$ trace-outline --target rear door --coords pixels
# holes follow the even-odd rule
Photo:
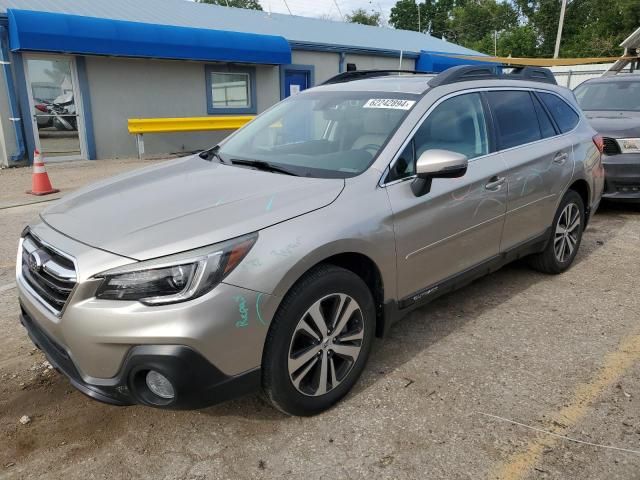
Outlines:
[[[505,89],[486,92],[495,125],[497,145],[508,167],[506,174],[509,187],[505,223],[501,247],[501,251],[505,251],[535,238],[545,233],[552,223],[559,197],[573,173],[573,160],[572,143],[568,137],[559,135],[560,131],[552,120],[547,109],[534,92],[521,89]]]
[[[390,173],[386,180],[386,188],[394,215],[394,225],[396,240],[398,297],[403,305],[426,297],[437,290],[439,283],[476,266],[498,255],[506,207],[507,186],[504,174],[506,166],[499,153],[493,153],[489,123],[480,93],[463,93],[446,99],[433,108],[408,140],[401,153],[392,164]],[[416,198],[411,189],[411,183],[415,177],[415,163],[420,154],[429,149],[444,149],[462,153],[469,158],[468,170],[464,176],[452,179],[442,178],[433,180],[431,192]]]

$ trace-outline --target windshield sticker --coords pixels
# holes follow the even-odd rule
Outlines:
[[[396,99],[382,99],[376,98],[374,99],[369,99],[363,106],[363,108],[372,108],[393,109],[408,110],[416,103],[414,100]]]

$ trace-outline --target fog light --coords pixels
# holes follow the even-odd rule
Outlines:
[[[160,397],[164,399],[173,399],[175,395],[174,389],[171,383],[165,376],[160,373],[152,370],[147,373],[146,378],[146,384],[151,392]]]

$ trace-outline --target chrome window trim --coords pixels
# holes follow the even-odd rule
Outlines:
[[[435,108],[445,101],[449,99],[460,95],[474,93],[480,93],[492,91],[525,91],[532,92],[549,93],[557,96],[566,104],[578,115],[579,119],[574,128],[568,132],[562,133],[505,149],[496,151],[483,155],[469,159],[469,163],[492,155],[499,154],[535,144],[553,138],[559,138],[571,134],[577,130],[583,120],[583,116],[568,102],[559,93],[549,90],[532,87],[505,86],[501,87],[479,87],[461,90],[456,91],[443,96],[433,103],[418,121],[384,170],[382,175],[378,183],[379,187],[383,188],[412,179],[416,179],[416,175],[394,180],[389,182],[384,182],[391,169],[415,134]]]
[[[19,282],[20,286],[24,288],[27,292],[52,314],[58,318],[61,318],[70,302],[79,284],[78,279],[78,266],[75,258],[46,242],[29,230],[26,230],[23,234],[19,241],[18,254],[16,264],[16,277]],[[64,305],[60,311],[57,310],[40,296],[28,283],[24,278],[22,271],[22,264],[23,246],[26,233],[32,236],[39,242],[59,255],[67,259],[73,263],[76,275],[74,286],[69,295]]]

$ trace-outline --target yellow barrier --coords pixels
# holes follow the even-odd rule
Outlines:
[[[130,134],[164,133],[177,132],[205,131],[220,130],[235,130],[240,128],[253,119],[255,116],[247,115],[241,116],[196,117],[174,118],[156,118],[128,119],[128,130]]]
[[[202,131],[227,130],[237,130],[256,117],[249,115],[242,116],[197,117],[171,118],[162,118],[128,119],[128,130],[130,134],[135,134],[136,138],[138,154],[138,158],[142,158],[144,151],[144,134],[157,133],[187,132]]]

